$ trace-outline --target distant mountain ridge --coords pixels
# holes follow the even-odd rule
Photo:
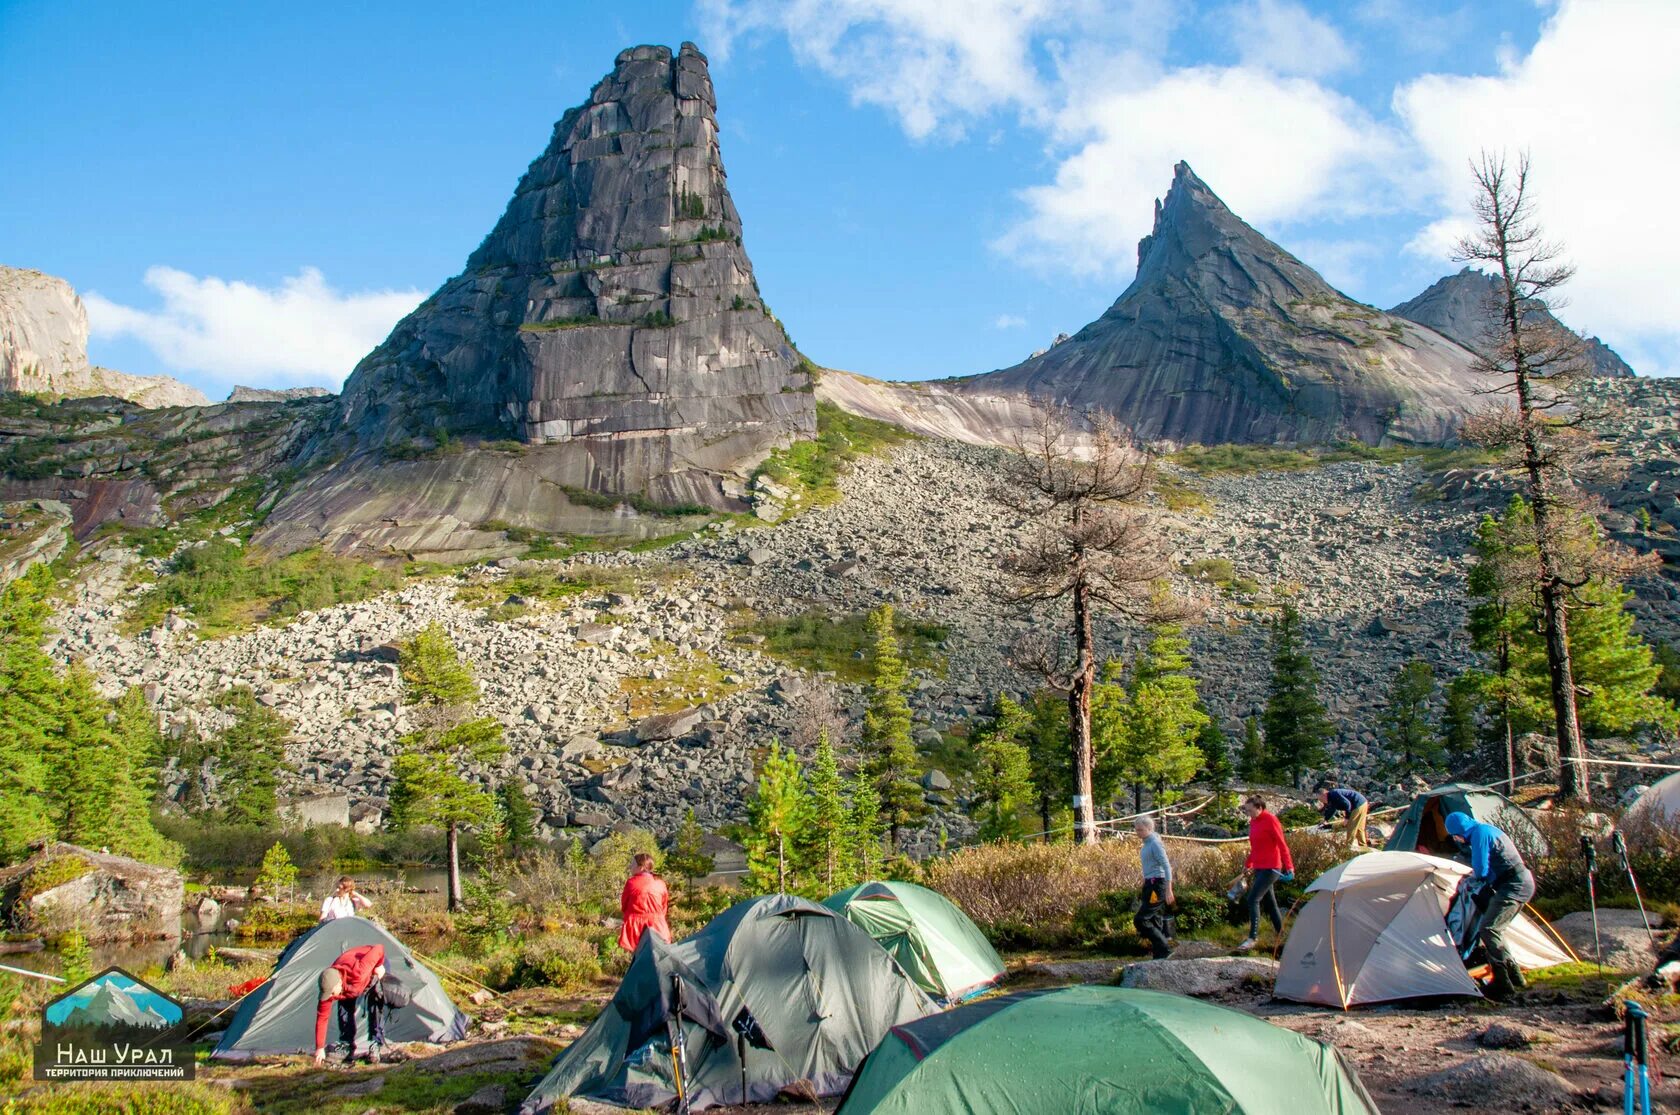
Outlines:
[[[1433,330],[1354,301],[1330,286],[1321,276],[1238,218],[1182,161],[1165,198],[1157,202],[1153,231],[1140,241],[1138,275],[1108,311],[1066,341],[1009,369],[946,382],[953,391],[979,393],[1023,392],[1110,411],[1142,438],[1187,443],[1359,440],[1450,441],[1473,396],[1472,353]]]
[[[1388,313],[1425,325],[1475,352],[1484,343],[1490,323],[1492,308],[1500,290],[1498,280],[1485,273],[1466,267],[1457,273],[1443,277],[1417,296],[1390,309]],[[1591,364],[1593,375],[1608,378],[1634,376],[1635,372],[1616,352],[1598,338],[1582,336],[1583,354]],[[1564,329],[1568,328],[1542,305],[1533,312],[1543,320]]]

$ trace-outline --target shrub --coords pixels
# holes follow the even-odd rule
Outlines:
[[[81,877],[91,872],[94,868],[85,858],[73,854],[66,854],[49,858],[33,867],[20,883],[19,900],[26,900]]]
[[[834,673],[843,682],[863,682],[873,677],[869,654],[874,644],[867,612],[837,615],[818,609],[787,617],[770,617],[751,625],[751,630],[764,636],[762,651],[806,670]],[[895,611],[894,625],[906,662],[913,669],[943,669],[943,660],[935,648],[948,637],[948,628]]]

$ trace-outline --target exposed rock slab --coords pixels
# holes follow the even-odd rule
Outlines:
[[[210,400],[195,388],[166,376],[136,376],[89,365],[87,350],[89,330],[86,308],[72,287],[62,279],[38,271],[0,266],[0,391],[75,397],[113,395],[150,407],[206,405]]]
[[[1623,972],[1649,972],[1655,967],[1657,953],[1638,910],[1600,908],[1598,912],[1598,933],[1604,967]],[[1593,922],[1591,911],[1577,911],[1553,921],[1552,925],[1584,962],[1595,963]],[[1651,913],[1651,928],[1661,928],[1661,917]]]
[[[1127,965],[1122,973],[1120,987],[1154,990],[1190,996],[1209,996],[1239,992],[1254,985],[1269,986],[1276,978],[1277,962],[1268,959],[1223,956],[1189,959],[1170,958],[1143,961]]]
[[[1234,215],[1184,163],[1179,163],[1170,192],[1157,206],[1154,230],[1140,244],[1136,279],[1106,313],[1066,341],[1009,369],[947,383],[954,390],[989,395],[1020,392],[1108,410],[1143,438],[1202,443],[1335,440],[1438,442],[1450,439],[1473,399],[1472,356],[1466,349],[1432,330],[1353,301]]]
[[[1443,1070],[1417,1078],[1407,1088],[1414,1093],[1460,1105],[1496,1111],[1526,1110],[1555,1111],[1568,1105],[1576,1094],[1576,1089],[1563,1077],[1512,1053],[1490,1052],[1471,1057]]]
[[[72,513],[67,505],[55,500],[36,500],[27,503],[0,504],[0,588],[23,574],[29,567],[37,563],[51,562],[63,552],[69,542]]]
[[[261,540],[284,549],[323,540],[330,545],[458,555],[473,550],[472,527],[495,519],[537,529],[637,534],[651,530],[628,503],[746,509],[722,484],[776,447],[815,433],[810,374],[759,294],[719,153],[714,96],[705,57],[690,43],[677,52],[651,45],[625,50],[585,103],[561,117],[546,151],[530,166],[501,219],[457,275],[426,300],[352,373],[339,399],[335,425],[312,454],[315,465],[339,462],[305,481],[274,516],[284,524]],[[626,497],[626,506],[599,508],[579,491]],[[473,447],[504,440],[520,443],[512,453],[485,453]]]
[[[1467,267],[1456,273],[1443,277],[1417,296],[1390,309],[1389,313],[1424,325],[1474,351],[1482,350],[1489,342],[1490,329],[1497,324],[1497,298],[1501,289],[1494,277]],[[1631,377],[1636,373],[1615,351],[1596,337],[1582,337],[1583,354],[1591,365],[1591,375],[1599,377]],[[1567,329],[1544,305],[1535,305],[1531,312],[1539,322],[1561,329]]]
[[[0,872],[0,901],[8,910],[11,924],[50,936],[78,927],[90,942],[179,937],[184,894],[180,872],[67,844],[50,842],[26,860]],[[77,861],[82,873],[55,886],[33,887],[30,880],[38,869],[53,870],[56,862],[68,859]]]

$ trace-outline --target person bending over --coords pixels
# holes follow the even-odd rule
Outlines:
[[[1333,787],[1326,783],[1318,786],[1318,800],[1325,827],[1329,828],[1339,814],[1345,818],[1344,829],[1350,847],[1366,848],[1370,846],[1366,829],[1369,807],[1367,797],[1355,790],[1343,787]]]
[[[378,991],[378,983],[386,975],[385,952],[382,945],[376,944],[350,949],[341,954],[319,977],[319,994],[315,1030],[315,1064],[325,1063],[327,1051],[325,1042],[329,1015],[337,1004],[339,1046],[343,1048],[346,1060],[353,1060],[356,1032],[356,1011],[359,1000],[366,1005],[370,1046],[367,1052],[370,1061],[378,1062],[385,1040],[383,1000]]]
[[[1472,896],[1479,910],[1475,935],[1485,948],[1492,974],[1488,995],[1496,1000],[1505,998],[1526,986],[1526,979],[1504,940],[1505,930],[1535,893],[1535,880],[1509,836],[1494,825],[1475,821],[1468,813],[1456,812],[1447,815],[1444,826],[1451,839],[1468,848],[1470,856]]]

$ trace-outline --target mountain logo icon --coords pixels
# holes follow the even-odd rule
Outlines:
[[[114,967],[102,972],[48,1003],[45,1009],[45,1022],[56,1027],[91,1027],[124,1026],[163,1030],[179,1024],[183,1016],[181,1004],[118,967]]]

